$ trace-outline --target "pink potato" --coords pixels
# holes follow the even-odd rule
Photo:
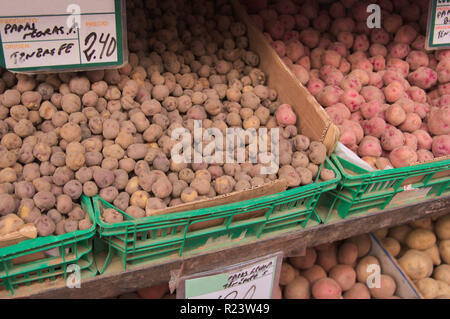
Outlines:
[[[370,35],[371,43],[376,44],[385,45],[389,43],[390,39],[389,33],[387,32],[382,28],[373,28]]]
[[[365,52],[368,51],[370,44],[369,39],[368,41],[367,35],[363,34],[359,34],[361,35],[356,35],[354,41],[353,46],[353,50],[356,51],[361,51]]]
[[[384,58],[387,56],[387,50],[385,46],[381,44],[374,43],[370,46],[369,50],[370,56],[373,57],[380,56]],[[375,66],[374,67],[375,69]]]
[[[295,14],[297,10],[297,9],[293,1],[289,0],[280,0],[279,2],[278,0],[274,6],[274,7],[279,14],[290,15]]]
[[[342,115],[343,119],[350,119],[351,115],[351,113],[350,111],[345,104],[341,103],[336,103],[338,104],[335,104],[331,107],[335,107],[341,110],[342,110]]]
[[[363,121],[362,125],[364,132],[365,136],[372,136],[378,138],[379,138],[384,134],[386,127],[386,121],[379,117],[374,117],[369,120]]]
[[[371,73],[374,69],[374,68],[370,60],[368,59],[361,59],[353,65],[352,64],[352,69],[358,69],[363,70],[369,73]]]
[[[296,29],[301,30],[308,28],[310,23],[308,18],[305,16],[301,14],[297,14],[294,16],[296,23]]]
[[[344,299],[371,299],[371,296],[369,291],[366,285],[358,282],[352,287],[347,291],[343,294]]]
[[[282,40],[284,41],[282,42],[288,43],[292,41],[297,42],[299,38],[299,34],[298,31],[292,30],[286,32],[285,33]]]
[[[329,273],[329,277],[333,279],[338,283],[342,290],[342,291],[346,291],[350,289],[355,284],[356,278],[356,273],[352,266],[344,264],[338,264],[331,269]]]
[[[417,130],[421,127],[422,123],[422,121],[419,115],[415,113],[407,113],[405,121],[398,128],[404,132],[407,132],[411,133]]]
[[[401,59],[397,58],[392,58],[392,57],[387,59],[386,67],[388,71],[390,69],[399,71],[402,75],[404,77],[408,76],[409,72],[409,64],[405,61]]]
[[[279,21],[275,20],[271,20],[265,24],[267,32],[268,32],[273,40],[279,40],[283,38],[284,32],[284,25]]]
[[[335,35],[339,34],[341,32],[347,32],[352,33],[355,27],[355,23],[353,19],[350,17],[345,17],[343,18],[337,18],[332,20],[332,23],[330,27],[330,32]]]
[[[286,48],[285,44],[281,41],[279,40],[277,40],[273,42],[272,41],[271,45],[274,50],[275,50],[278,56],[283,57],[286,55]]]
[[[406,60],[409,64],[412,71],[416,70],[420,67],[427,67],[429,63],[429,59],[427,54],[425,52],[417,50],[412,50],[408,55],[406,59]],[[439,75],[439,70],[437,70],[437,71]]]
[[[362,139],[364,135],[364,132],[361,126],[358,122],[356,122],[349,120],[344,120],[342,124],[344,126],[350,129],[354,132],[356,138],[356,142],[359,143]]]
[[[324,89],[319,92],[316,97],[318,101],[321,105],[326,107],[331,106],[339,102],[341,96],[343,95],[344,91],[338,87],[336,86],[325,86]]]
[[[293,17],[294,16],[282,14],[284,15],[280,15],[278,19],[282,24],[284,27],[285,32],[292,31],[295,26],[295,18]]]
[[[433,155],[436,157],[440,157],[450,155],[450,135],[439,135],[441,136],[436,136],[433,138],[432,149]]]
[[[321,266],[317,265],[313,265],[313,266],[301,272],[301,275],[306,278],[309,282],[311,284],[312,284],[316,281],[322,278],[326,278],[327,277],[327,273],[325,271]]]
[[[296,65],[297,64],[303,67],[307,70],[309,71],[311,69],[311,65],[310,58],[309,56],[304,56],[302,57],[296,61]]]
[[[299,39],[300,41],[309,48],[315,48],[319,42],[320,35],[318,31],[311,28],[306,28],[308,29],[304,29],[300,32]]]
[[[418,156],[417,158],[417,154],[414,150],[407,146],[402,146],[395,148],[389,155],[389,159],[391,162],[394,168],[404,167],[412,165],[417,162]]]
[[[364,98],[357,91],[352,89],[348,89],[341,95],[340,100],[342,103],[346,105],[348,109],[352,112],[354,112],[360,109],[360,107],[364,102]]]
[[[383,84],[382,76],[382,72],[372,72],[370,73],[369,74],[369,85],[372,86],[379,88],[382,88]]]
[[[407,57],[410,51],[410,48],[408,44],[404,43],[394,43],[390,46],[389,51],[389,57],[403,59]]]
[[[439,83],[445,83],[450,82],[450,58],[448,58],[440,61],[437,65],[436,70],[438,74],[438,77]]]
[[[364,98],[366,102],[372,101],[374,100],[379,101],[384,103],[385,99],[385,97],[382,90],[374,86],[365,86],[361,89],[360,93]]]
[[[365,52],[361,51],[356,51],[347,57],[348,60],[352,65],[357,63],[359,61],[367,58],[367,54]]]
[[[415,102],[422,103],[426,103],[426,92],[422,89],[416,86],[410,86],[412,87],[408,88],[406,92],[409,98]]]
[[[376,159],[375,165],[377,169],[382,170],[386,169],[387,166],[393,167],[388,158],[382,157]]]
[[[337,40],[341,43],[348,49],[349,49],[353,46],[354,38],[353,34],[349,32],[340,32],[337,36]]]
[[[380,55],[375,55],[377,56],[372,56],[369,60],[373,67],[373,71],[380,71],[385,69],[386,67],[386,62],[384,57]]]
[[[336,248],[333,244],[331,246],[323,250],[319,250],[317,253],[317,258],[316,263],[322,267],[327,272],[337,264],[337,253]]]
[[[344,77],[344,74],[338,69],[336,69],[333,67],[334,68],[328,75],[324,80],[326,85],[337,86],[341,83]]]
[[[419,129],[411,133],[417,138],[418,148],[418,149],[431,150],[432,145],[433,141],[432,137],[429,134],[429,133],[421,129]]]
[[[415,104],[413,100],[411,100],[408,98],[402,97],[404,98],[400,98],[395,104],[401,106],[405,112],[406,114],[413,113]]]
[[[396,81],[389,83],[383,90],[387,102],[392,103],[396,102],[398,100],[404,95],[405,91],[403,86],[400,82]]]
[[[394,33],[402,26],[403,22],[402,18],[400,15],[396,14],[389,14],[391,15],[387,15],[382,21],[383,25],[383,27],[386,31],[390,33]]]
[[[302,66],[297,64],[292,64],[290,67],[291,70],[297,79],[301,84],[305,85],[308,83],[309,79],[309,74],[307,70]]]
[[[358,92],[360,92],[362,88],[362,84],[358,77],[354,76],[346,76],[342,81],[340,85],[343,90],[353,89],[357,91]]]
[[[424,103],[417,103],[417,101],[414,105],[414,113],[418,114],[421,118],[422,119],[423,119],[427,116],[430,111],[430,107],[428,104]]]
[[[368,85],[370,79],[369,75],[366,71],[359,69],[353,69],[351,73],[349,73],[349,76],[356,76],[360,81],[363,86]]]
[[[348,147],[356,145],[357,141],[356,136],[353,130],[344,126],[340,125],[341,126],[338,126],[340,130],[340,136],[339,141],[343,144]]]
[[[408,133],[403,133],[405,138],[405,142],[404,146],[408,146],[409,147],[415,151],[417,151],[418,147],[418,144],[417,139],[415,136],[415,135]]]
[[[408,75],[408,79],[411,84],[423,89],[429,89],[434,86],[437,82],[438,78],[436,71],[432,70],[431,68],[425,67],[419,67],[418,69]]]
[[[434,157],[433,153],[428,150],[423,149],[419,149],[417,152],[418,162],[422,162],[429,161],[433,159],[434,159]]]
[[[381,156],[382,152],[382,151],[379,139],[375,137],[371,136],[365,136],[359,145],[358,150],[358,155],[361,157],[369,156],[372,157],[377,157]]]
[[[430,133],[434,135],[441,135],[450,134],[450,105],[439,108],[432,108],[428,117],[428,122],[427,122]]]
[[[292,108],[289,104],[282,104],[277,110],[275,114],[278,123],[281,127],[285,127],[289,125],[295,125],[297,120],[296,114],[294,112]]]
[[[308,91],[314,96],[316,96],[325,86],[324,82],[321,80],[317,78],[313,78],[311,76],[307,86]]]
[[[365,119],[370,119],[376,116],[381,111],[383,106],[381,102],[377,100],[373,100],[365,103],[362,103],[360,109],[361,114],[364,118]]]
[[[325,110],[334,124],[337,125],[341,125],[344,119],[343,109],[342,111],[340,108],[333,106],[329,107],[328,106]]]
[[[441,95],[450,95],[450,82],[448,83],[439,85],[438,88],[438,93]]]
[[[339,299],[341,296],[342,290],[338,283],[333,279],[329,278],[321,278],[314,282],[312,286],[312,294],[314,298],[319,299]]]
[[[305,256],[294,257],[290,257],[289,260],[290,262],[295,268],[303,270],[311,268],[315,263],[317,258],[317,254],[314,248],[307,248],[306,251]]]
[[[402,25],[397,31],[395,35],[394,40],[395,42],[400,43],[410,44],[416,39],[417,35],[417,31],[410,25]]]
[[[346,242],[341,245],[338,250],[338,263],[353,266],[356,261],[358,257],[358,248],[355,244],[348,242]]]
[[[363,118],[360,111],[359,110],[354,112],[351,115],[350,120],[354,122],[358,123],[362,126]]]
[[[305,51],[303,44],[302,45],[299,41],[293,40],[289,42],[288,42],[286,46],[286,54],[292,61],[296,61],[301,57],[304,55]]]
[[[405,139],[403,133],[399,130],[393,126],[389,125],[386,125],[386,128],[384,133],[381,137],[381,144],[384,150],[389,151],[391,151],[395,149],[404,145]]]
[[[332,50],[326,50],[322,56],[321,57],[321,61],[323,65],[330,65],[335,67],[338,68],[340,64],[341,59],[341,55],[337,52]]]
[[[394,126],[397,126],[403,123],[406,119],[406,114],[402,107],[398,105],[394,104],[390,106],[385,110],[385,118],[388,123]]]

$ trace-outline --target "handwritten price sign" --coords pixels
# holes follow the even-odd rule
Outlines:
[[[430,0],[430,8],[428,21],[428,25],[426,47],[428,49],[437,49],[441,48],[450,47],[450,0]]]
[[[189,299],[268,299],[272,298],[273,287],[278,285],[280,266],[282,255],[273,255],[259,260],[233,266],[217,271],[213,275],[201,274],[191,276],[181,281],[184,283],[184,296],[179,296],[180,298]]]
[[[15,72],[64,71],[99,69],[111,67],[119,67],[126,63],[126,41],[123,30],[125,10],[125,3],[120,0],[104,0],[100,1],[84,0],[62,0],[58,1],[46,0],[35,1],[21,0],[15,0],[2,7],[0,19],[0,62],[3,67]]]

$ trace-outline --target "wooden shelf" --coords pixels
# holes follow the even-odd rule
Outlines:
[[[450,212],[450,195],[417,204],[404,206],[337,221],[326,224],[318,225],[283,234],[274,234],[269,238],[258,240],[253,239],[211,248],[187,255],[182,258],[173,257],[149,263],[144,266],[123,269],[118,261],[113,261],[106,274],[81,281],[81,288],[67,288],[63,280],[39,284],[28,287],[22,287],[16,290],[14,298],[105,298],[170,281],[171,273],[182,268],[184,275],[216,269],[228,264],[234,264],[282,250],[288,255],[296,255],[301,254],[305,247],[312,247],[322,244],[348,238],[355,235],[367,233],[381,228],[390,227],[406,223],[427,216],[439,216]]]

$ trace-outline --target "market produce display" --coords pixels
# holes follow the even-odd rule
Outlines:
[[[29,75],[15,74],[2,69],[0,84],[0,184],[2,191],[0,195],[1,234],[12,232],[25,223],[35,223],[40,237],[90,228],[92,224],[77,203],[82,193],[90,197],[98,195],[136,219],[151,215],[154,210],[259,186],[279,178],[286,178],[289,188],[334,178],[334,171],[319,168],[326,158],[326,146],[300,134],[296,126],[297,116],[290,105],[278,103],[276,92],[265,85],[267,76],[258,68],[259,56],[249,50],[245,24],[233,20],[231,5],[204,1],[184,3],[181,7],[176,1],[150,2],[133,1],[128,4],[129,63],[122,68],[73,73]],[[170,135],[176,128],[183,128],[194,136],[194,122],[201,120],[202,132],[209,128],[218,128],[225,136],[226,128],[260,129],[279,128],[279,171],[275,174],[263,174],[260,169],[266,164],[249,162],[249,141],[246,139],[246,163],[178,163],[171,158],[171,150],[178,141]],[[114,209],[104,209],[102,219],[109,223],[121,222],[124,216]],[[211,140],[203,141],[204,146],[210,144]]]
[[[314,248],[307,248],[305,256],[288,258],[283,262],[280,277],[280,298],[292,299],[399,299],[396,295],[397,284],[394,278],[384,273],[380,263],[376,256],[369,255],[371,244],[370,235],[361,235],[342,241],[318,246]],[[369,276],[374,274],[373,264],[381,267],[380,287],[372,287],[367,283],[372,281]]]
[[[450,215],[446,215],[437,219],[433,218],[424,218],[408,224],[395,227],[388,229],[382,229],[375,232],[377,236],[382,242],[383,246],[388,250],[391,255],[397,258],[399,264],[404,271],[414,282],[424,297],[428,299],[450,299]]]
[[[353,0],[331,1],[293,1],[289,0],[261,1],[241,1],[246,4],[252,21],[261,30],[286,65],[325,109],[334,123],[338,125],[341,133],[340,141],[376,169],[407,166],[450,154],[450,81],[450,50],[426,51],[424,46],[427,24],[429,1],[416,0],[388,1],[359,1]],[[371,4],[378,4],[381,9],[381,28],[369,28],[367,22],[371,12],[366,9]]]

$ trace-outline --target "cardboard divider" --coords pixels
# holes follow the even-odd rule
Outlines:
[[[380,263],[382,271],[382,274],[386,274],[392,277],[395,281],[397,285],[396,295],[404,299],[424,299],[422,295],[410,278],[405,274],[394,257],[383,247],[381,243],[376,237],[373,233],[370,233],[371,243],[372,243],[371,248],[369,255],[377,257]]]
[[[322,107],[317,101],[297,79],[276,53],[262,33],[253,23],[248,15],[244,6],[240,4],[238,0],[232,0],[233,7],[235,16],[246,25],[250,49],[259,55],[260,59],[260,63],[259,68],[266,74],[268,86],[276,90],[278,94],[280,102],[290,104],[296,113],[298,118],[297,125],[298,129],[305,135],[313,140],[322,142],[326,147],[329,155],[332,154],[339,138],[339,129],[332,122],[328,115]]]

